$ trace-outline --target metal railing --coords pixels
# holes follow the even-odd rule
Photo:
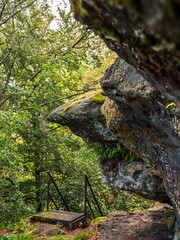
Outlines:
[[[86,174],[83,176],[85,177],[84,182],[85,180],[84,184],[85,188],[84,189],[85,200],[84,201],[84,215],[86,219],[87,211],[87,203],[93,216],[95,219],[95,215],[93,210],[87,197],[87,189],[88,185],[89,187],[94,199],[97,206],[100,214],[102,215],[100,216],[103,216],[102,212],[96,197],[92,188],[89,180]]]
[[[58,211],[59,209],[52,196],[51,195],[49,190],[50,186],[50,180],[51,180],[57,191],[65,206],[68,212],[69,210],[70,212],[70,209],[65,201],[65,200],[62,195],[57,185],[49,171],[47,172],[48,176],[48,186],[47,201],[47,210],[49,210],[49,196],[55,206]]]
[[[101,210],[100,206],[95,195],[89,180],[86,174],[84,174],[84,215],[86,219],[87,213],[87,205],[88,205],[91,212],[94,218],[95,218],[95,214],[88,199],[87,194],[87,188],[88,186],[91,192],[95,202],[98,208],[100,215],[103,216],[103,214]],[[58,211],[59,209],[51,194],[50,193],[50,181],[52,182],[57,191],[65,206],[68,212],[70,209],[62,195],[55,181],[49,171],[47,172],[48,176],[47,194],[47,210],[49,210],[49,199],[51,199],[51,200],[55,206]]]

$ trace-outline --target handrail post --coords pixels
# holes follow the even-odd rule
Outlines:
[[[66,207],[66,208],[69,212],[70,210],[63,197],[59,189],[58,188],[57,184],[56,183],[51,175],[49,171],[47,171],[47,173],[49,176],[54,185],[60,196],[63,202]]]
[[[50,192],[49,194],[50,184],[50,179],[48,175],[48,179],[47,192],[47,212],[49,209],[49,196]]]
[[[84,202],[84,210],[85,222],[86,220],[86,213],[87,215],[86,210],[87,205],[86,207],[87,199],[87,182],[86,175],[85,173],[84,184],[84,199],[85,197]]]
[[[51,200],[55,206],[58,211],[59,209],[56,203],[50,193],[49,194],[49,198],[50,196]]]
[[[91,192],[93,196],[97,206],[101,215],[102,217],[103,215],[99,205],[96,197],[91,186],[88,178],[86,174],[85,173],[85,177],[88,184],[90,188]]]
[[[86,199],[91,212],[94,218],[96,218],[93,210],[88,199],[89,198]]]

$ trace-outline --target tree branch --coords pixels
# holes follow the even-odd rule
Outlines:
[[[21,5],[22,4],[28,0],[24,0],[20,2],[14,6],[14,9]]]
[[[1,9],[0,16],[0,21],[1,19],[6,6],[6,4],[3,4],[2,11]]]
[[[12,51],[12,47],[7,54],[6,54],[2,60],[0,60],[0,65],[6,60]]]
[[[29,7],[30,6],[36,1],[38,0],[35,0],[33,1],[29,4],[16,12],[10,16],[5,20],[1,23],[0,22],[0,26],[4,24],[16,15],[24,9]]]
[[[12,63],[10,67],[9,73],[8,73],[5,85],[3,90],[0,96],[0,101],[2,99],[6,92],[9,82],[11,76],[12,68],[13,68],[16,57],[15,55],[15,58],[14,58]],[[0,103],[0,108],[2,106]]]
[[[75,46],[79,44],[88,34],[90,31],[89,32],[87,28],[85,32],[79,39],[80,40],[76,40],[78,41],[72,45],[71,48],[75,48]]]
[[[42,69],[41,69],[33,75],[29,80],[30,81],[31,81],[38,76],[39,73],[41,73]],[[22,87],[26,85],[26,82],[25,82],[21,84],[20,87]]]
[[[10,95],[2,101],[0,105],[0,108],[4,105],[6,101],[12,97],[12,95]]]
[[[93,90],[98,89],[96,88],[92,88],[90,89],[84,90],[83,89],[81,93],[78,93],[70,95],[65,97],[59,98],[55,100],[51,101],[53,102],[48,102],[41,104],[37,106],[38,108],[43,106],[51,104],[62,100],[71,98],[72,97],[77,96],[90,91]],[[26,108],[22,108],[17,111],[29,110],[34,109],[33,107],[28,107]]]
[[[52,101],[53,102],[48,102],[41,104],[37,106],[38,108],[44,106],[54,103],[58,101],[65,100],[63,99],[68,99],[72,97],[80,95],[84,93],[84,91],[81,93],[73,94],[69,96],[60,98]],[[29,110],[34,109],[33,107],[28,107],[26,108],[22,108],[17,111]]]
[[[8,74],[4,88],[0,96],[0,101],[2,99],[5,94],[7,88],[9,83],[11,74],[11,69]]]
[[[10,182],[14,187],[15,185],[16,184],[12,181],[13,180],[8,177],[5,177],[6,180]]]
[[[0,108],[4,105],[7,100],[9,100],[13,95],[14,97],[14,94],[19,90],[16,90],[16,91],[3,100],[0,104]],[[37,75],[43,70],[41,69],[33,75],[29,80],[32,81],[36,76],[37,78]],[[24,83],[19,86],[22,87],[26,85],[26,82],[24,82]]]

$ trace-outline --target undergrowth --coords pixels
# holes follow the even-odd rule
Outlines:
[[[55,240],[87,240],[89,237],[91,233],[91,231],[87,231],[82,234],[77,236],[75,236],[71,238],[65,238],[62,234],[58,234],[54,239]]]
[[[102,162],[108,159],[114,162],[117,161],[119,160],[117,159],[125,158],[131,162],[132,162],[138,159],[138,156],[133,152],[129,150],[124,148],[122,145],[118,144],[112,146],[105,144],[96,143],[88,142],[89,148],[93,148],[96,152],[98,156],[99,162]]]
[[[2,234],[2,237],[0,237],[0,240],[38,240],[39,238],[33,235],[29,234],[19,234],[19,233],[16,235]],[[89,237],[91,233],[90,231],[87,231],[82,234],[77,236],[75,236],[71,238],[64,237],[62,234],[59,234],[53,238],[50,239],[53,240],[87,240]]]

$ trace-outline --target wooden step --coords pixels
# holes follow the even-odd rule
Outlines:
[[[47,210],[49,211],[42,212],[35,214],[31,217],[31,221],[41,221],[51,223],[56,223],[60,222],[65,226],[70,229],[74,229],[78,227],[78,223],[81,222],[85,223],[85,217],[83,213],[77,213],[64,211],[52,210]]]

